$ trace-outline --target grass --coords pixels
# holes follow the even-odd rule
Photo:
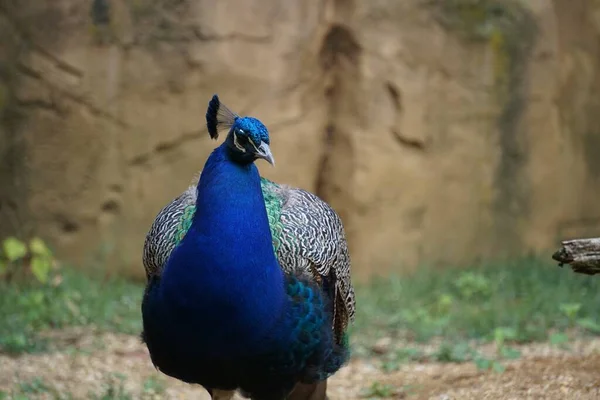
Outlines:
[[[529,342],[548,340],[554,331],[563,332],[574,328],[583,333],[600,334],[600,324],[597,308],[600,303],[600,280],[589,276],[574,274],[568,268],[560,269],[547,260],[527,258],[516,261],[482,265],[464,269],[450,269],[440,270],[422,269],[411,276],[377,279],[368,285],[361,285],[356,288],[358,307],[353,333],[357,342],[370,342],[379,337],[388,336],[395,337],[399,336],[423,342],[436,337],[455,342],[465,340]]]
[[[356,287],[358,310],[352,332],[354,355],[377,355],[383,373],[397,371],[406,362],[472,362],[480,369],[504,372],[504,361],[521,357],[515,343],[543,341],[560,348],[568,347],[574,336],[600,335],[600,321],[595,308],[600,301],[600,281],[592,277],[574,274],[568,269],[559,269],[550,261],[531,258],[508,262],[445,270],[423,268],[409,276],[393,276]],[[45,284],[10,285],[0,282],[0,353],[20,354],[58,348],[43,335],[44,330],[93,325],[97,330],[118,332],[138,335],[141,329],[140,303],[144,286],[119,279],[94,278],[73,270],[62,269],[58,285],[55,277]],[[73,394],[57,390],[50,381],[35,378],[17,383],[7,392],[0,391],[0,400],[36,398],[73,399]],[[115,375],[103,379],[101,388],[87,397],[94,399],[125,400],[138,396],[124,387],[127,376]],[[410,388],[393,386],[375,381],[363,391],[362,396],[370,398],[382,398],[408,393]],[[165,381],[152,376],[142,382],[142,398],[160,398],[166,391]],[[495,354],[483,351],[479,343],[492,343]],[[383,351],[374,344],[384,337],[389,348]]]
[[[391,372],[399,369],[406,362],[424,362],[433,361],[449,363],[473,362],[480,370],[505,371],[505,361],[518,358],[522,355],[514,345],[531,342],[546,342],[553,346],[567,348],[574,337],[600,334],[600,321],[596,310],[600,300],[600,281],[589,276],[575,274],[567,268],[561,269],[550,261],[533,258],[526,258],[510,262],[492,263],[459,269],[422,269],[410,276],[396,276],[376,279],[368,285],[358,285],[356,289],[358,305],[356,319],[351,334],[354,354],[360,356],[376,355],[381,362],[380,367],[383,372]],[[383,337],[388,344],[384,351],[376,345]],[[482,345],[491,342],[493,351],[482,352]],[[413,342],[408,348],[406,342]]]
[[[97,279],[66,268],[60,276],[62,281],[59,285],[47,284],[10,285],[5,283],[0,283],[0,321],[0,350],[9,353],[33,352],[46,350],[48,343],[40,337],[39,333],[49,329],[58,329],[67,327],[92,325],[100,330],[137,334],[141,331],[140,304],[144,286],[119,279]]]
[[[600,301],[600,280],[573,273],[567,269],[559,269],[549,261],[530,258],[511,262],[482,265],[464,269],[433,270],[424,268],[410,276],[396,276],[374,280],[370,285],[357,285],[357,308],[356,322],[352,329],[353,342],[358,348],[370,345],[381,337],[401,338],[423,343],[440,336],[451,349],[440,349],[440,360],[457,360],[467,357],[468,349],[452,348],[461,345],[461,341],[473,339],[497,343],[500,347],[506,342],[548,341],[559,344],[569,340],[565,332],[574,330],[581,333],[600,334],[600,323],[596,308]],[[97,279],[72,270],[64,269],[61,284],[18,286],[0,283],[0,351],[11,353],[42,351],[49,345],[38,334],[48,329],[92,325],[100,330],[137,334],[141,331],[140,303],[144,286],[117,279]],[[399,354],[398,358],[412,360],[422,357],[415,349],[406,349],[405,354]]]
[[[95,400],[130,400],[134,397],[124,388],[124,381],[128,378],[121,374],[115,374],[105,383],[103,392],[98,394],[90,393],[89,397]]]
[[[49,383],[45,382],[42,378],[37,377],[32,380],[21,382],[9,393],[0,391],[0,400],[8,399],[21,400],[28,400],[32,398],[48,398],[54,400],[70,400],[76,397],[71,393],[65,392],[58,390]],[[87,398],[94,400],[130,400],[134,398],[133,395],[124,388],[124,382],[127,377],[116,374],[107,378],[104,378],[103,389],[97,393],[89,392]],[[144,398],[154,398],[158,395],[162,395],[163,391],[147,390],[145,386],[141,396]]]

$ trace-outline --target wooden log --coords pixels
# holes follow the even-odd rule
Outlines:
[[[553,259],[559,262],[559,266],[566,264],[570,265],[574,272],[590,275],[594,275],[600,273],[600,238],[591,238],[587,239],[579,239],[564,241],[562,243],[562,247],[552,255]]]

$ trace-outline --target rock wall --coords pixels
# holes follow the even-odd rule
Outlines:
[[[143,276],[140,258],[144,234],[159,209],[186,186],[216,144],[208,139],[203,120],[207,101],[215,91],[233,110],[261,118],[271,130],[277,167],[258,166],[267,177],[314,191],[332,204],[345,221],[357,277],[429,263],[446,265],[551,249],[559,238],[600,233],[600,210],[595,203],[600,191],[599,77],[600,6],[593,0],[534,0],[526,1],[462,0],[429,0],[395,1],[311,0],[300,2],[277,0],[93,0],[0,0],[0,36],[7,38],[0,51],[0,235],[39,233],[55,245],[61,257],[79,266],[105,265],[129,275]]]

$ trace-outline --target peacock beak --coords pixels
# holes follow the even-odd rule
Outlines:
[[[275,162],[269,146],[269,145],[263,142],[262,142],[260,146],[257,149],[256,156],[257,158],[261,158],[265,160],[274,166]]]

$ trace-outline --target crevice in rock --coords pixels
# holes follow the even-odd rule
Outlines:
[[[114,214],[118,214],[120,209],[120,204],[114,199],[109,199],[104,202],[101,207],[102,211],[106,213]]]
[[[423,141],[415,138],[411,138],[404,135],[396,129],[392,128],[390,131],[392,134],[392,136],[399,145],[415,150],[423,151],[426,147]]]
[[[429,3],[435,7],[435,12],[441,25],[464,40],[488,46],[492,53],[493,87],[492,97],[496,100],[499,110],[496,127],[500,149],[500,155],[494,178],[496,191],[493,207],[495,233],[509,251],[518,252],[522,246],[522,224],[526,223],[530,210],[530,189],[531,184],[528,180],[527,168],[529,148],[522,125],[522,121],[527,105],[528,70],[537,34],[537,22],[532,12],[519,1],[507,0],[456,0],[451,2],[439,0],[434,0]]]
[[[42,110],[50,112],[54,114],[62,115],[60,108],[59,110],[54,103],[47,102],[42,100],[28,100],[24,101],[18,100],[14,103],[17,107],[25,109],[23,112],[28,112],[31,110]]]
[[[58,217],[57,215],[57,220],[59,227],[59,228],[63,233],[68,234],[73,234],[79,231],[80,227],[78,223],[68,217],[64,215],[59,215]]]
[[[384,85],[393,107],[396,113],[395,124],[390,128],[390,132],[394,140],[401,146],[413,150],[421,151],[425,149],[426,145],[425,141],[419,138],[407,136],[401,132],[400,128],[397,126],[402,117],[403,109],[402,98],[402,94],[398,87],[393,83],[388,81]]]
[[[110,187],[109,188],[112,192],[117,193],[122,193],[123,191],[123,186],[120,184],[112,184],[108,186]]]
[[[387,82],[385,86],[389,96],[390,97],[395,109],[398,113],[403,111],[402,100],[401,94],[399,89],[391,82]]]
[[[501,154],[495,177],[498,192],[495,199],[497,233],[512,251],[518,251],[522,244],[521,235],[523,230],[520,224],[527,220],[530,209],[530,185],[526,169],[528,161],[529,147],[522,125],[527,105],[528,73],[529,63],[537,31],[536,22],[530,11],[521,6],[515,5],[504,19],[509,18],[510,23],[498,24],[497,29],[502,40],[503,47],[495,52],[496,60],[503,55],[507,58],[504,76],[497,76],[501,73],[496,72],[497,94],[501,109],[497,124]]]
[[[322,43],[320,54],[321,67],[326,72],[337,69],[339,71],[333,71],[340,73],[339,69],[346,67],[352,66],[356,67],[359,61],[361,49],[357,41],[349,27],[338,24],[332,24]]]
[[[360,112],[359,100],[360,94],[360,73],[359,68],[362,49],[350,27],[346,25],[334,23],[329,28],[323,40],[319,55],[320,64],[323,72],[325,89],[324,98],[328,108],[327,117],[324,128],[322,151],[322,157],[316,181],[316,194],[329,203],[340,215],[343,220],[347,219],[352,210],[352,204],[353,194],[351,190],[355,165],[354,136],[359,124]],[[349,19],[352,11],[352,1],[336,0],[336,11],[342,14],[345,20]]]
[[[185,132],[173,140],[160,142],[154,146],[152,150],[146,153],[136,155],[129,160],[128,164],[131,166],[139,166],[147,164],[156,156],[173,151],[190,141],[197,140],[203,137],[202,132],[196,131]]]
[[[58,95],[63,97],[64,99],[71,100],[79,106],[86,108],[91,114],[98,117],[115,124],[122,128],[129,128],[129,125],[124,121],[116,117],[106,110],[97,106],[87,99],[81,94],[75,93],[60,87],[46,79],[39,73],[32,68],[20,62],[17,66],[17,71],[29,77],[40,81]]]

